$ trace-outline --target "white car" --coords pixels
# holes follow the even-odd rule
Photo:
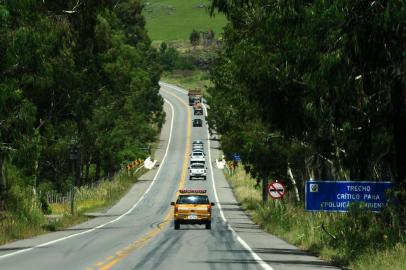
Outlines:
[[[207,168],[206,168],[204,163],[198,162],[194,163],[192,163],[189,168],[189,179],[191,180],[198,177],[201,178],[203,178],[203,180],[206,180]]]
[[[203,141],[199,140],[193,140],[192,145],[192,146],[199,145],[203,146],[204,145]]]
[[[193,145],[192,149],[193,153],[195,151],[204,151],[204,149],[203,145]]]
[[[205,154],[201,151],[195,151],[190,154],[190,162],[191,164],[194,163],[200,162],[205,163]]]
[[[202,141],[198,140],[194,140],[192,144],[192,151],[200,150],[203,151],[204,149],[204,145]]]
[[[204,151],[203,146],[204,145],[195,145],[194,147],[193,145],[192,151],[194,152],[198,151],[203,152]]]

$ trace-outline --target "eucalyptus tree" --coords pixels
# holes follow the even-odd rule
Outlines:
[[[213,0],[212,11],[216,9],[225,13],[229,21],[225,28],[223,49],[211,74],[214,85],[209,91],[212,105],[208,123],[223,136],[222,141],[225,152],[252,149],[257,145],[257,151],[245,153],[247,166],[255,175],[266,169],[276,178],[291,166],[295,174],[300,175],[302,181],[309,177],[324,179],[393,179],[402,187],[405,182],[405,141],[400,139],[405,137],[406,124],[405,117],[405,21],[406,7],[402,1],[314,1],[310,3],[299,1],[273,1],[257,0],[239,1]],[[269,161],[265,169],[256,168],[261,161],[262,156]],[[279,156],[284,165],[271,161],[273,156]]]
[[[19,184],[28,186],[46,185],[61,191],[65,189],[70,172],[68,149],[73,138],[81,148],[81,160],[86,181],[110,174],[119,168],[122,162],[145,154],[140,149],[153,140],[163,120],[162,99],[158,94],[160,72],[157,57],[145,30],[145,22],[141,13],[142,5],[139,0],[115,1],[80,0],[60,1],[25,0],[21,1],[3,1],[0,5],[0,107],[0,168],[10,167],[18,171],[17,175],[23,179]],[[6,172],[4,168],[1,175],[3,192],[5,188]]]

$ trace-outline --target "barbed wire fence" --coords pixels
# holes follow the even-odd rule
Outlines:
[[[94,191],[98,189],[103,183],[107,182],[111,182],[112,179],[115,179],[123,174],[132,175],[136,174],[143,166],[143,160],[137,158],[137,160],[127,165],[124,165],[121,170],[117,172],[112,176],[106,177],[94,182],[86,184],[80,187],[75,187],[74,190],[75,197],[75,201],[81,201],[85,200],[90,199],[95,196]],[[71,199],[71,191],[67,191],[66,193],[60,193],[56,191],[48,191],[42,194],[41,190],[39,193],[40,197],[44,195],[49,205],[50,204],[66,204],[70,203]],[[100,190],[99,192],[107,192],[107,197],[111,196],[109,190],[105,191]]]

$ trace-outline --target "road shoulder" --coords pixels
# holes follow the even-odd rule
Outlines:
[[[32,248],[48,244],[46,243],[54,242],[78,235],[87,231],[96,229],[107,223],[112,222],[119,217],[124,214],[136,204],[149,188],[157,172],[156,167],[142,175],[124,196],[112,207],[103,213],[97,213],[96,217],[85,222],[59,231],[44,234],[28,239],[19,240],[0,246],[0,258],[9,254],[26,251]],[[166,121],[162,128],[157,148],[154,157],[154,159],[158,160],[157,164],[159,164],[163,158],[168,144],[171,122],[171,109],[169,105],[165,103],[164,105],[164,109],[166,113]]]
[[[234,195],[231,187],[225,177],[223,171],[213,166],[216,188],[223,211],[228,223],[236,232],[251,248],[259,256],[275,270],[313,269],[321,270],[324,269],[340,269],[331,265],[317,257],[313,256],[289,243],[264,231],[256,224],[248,216],[241,208]],[[219,150],[219,142],[211,139],[212,163],[215,164],[215,158],[221,156],[222,153]]]

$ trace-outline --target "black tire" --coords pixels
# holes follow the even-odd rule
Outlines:
[[[180,228],[180,223],[176,221],[174,221],[174,228],[175,230],[179,230]],[[206,228],[207,230],[207,227]]]
[[[204,175],[203,180],[206,180],[206,176],[205,177]]]
[[[211,228],[211,222],[209,222],[205,224],[205,228],[210,230]]]
[[[189,177],[189,180],[193,180],[193,177]]]

